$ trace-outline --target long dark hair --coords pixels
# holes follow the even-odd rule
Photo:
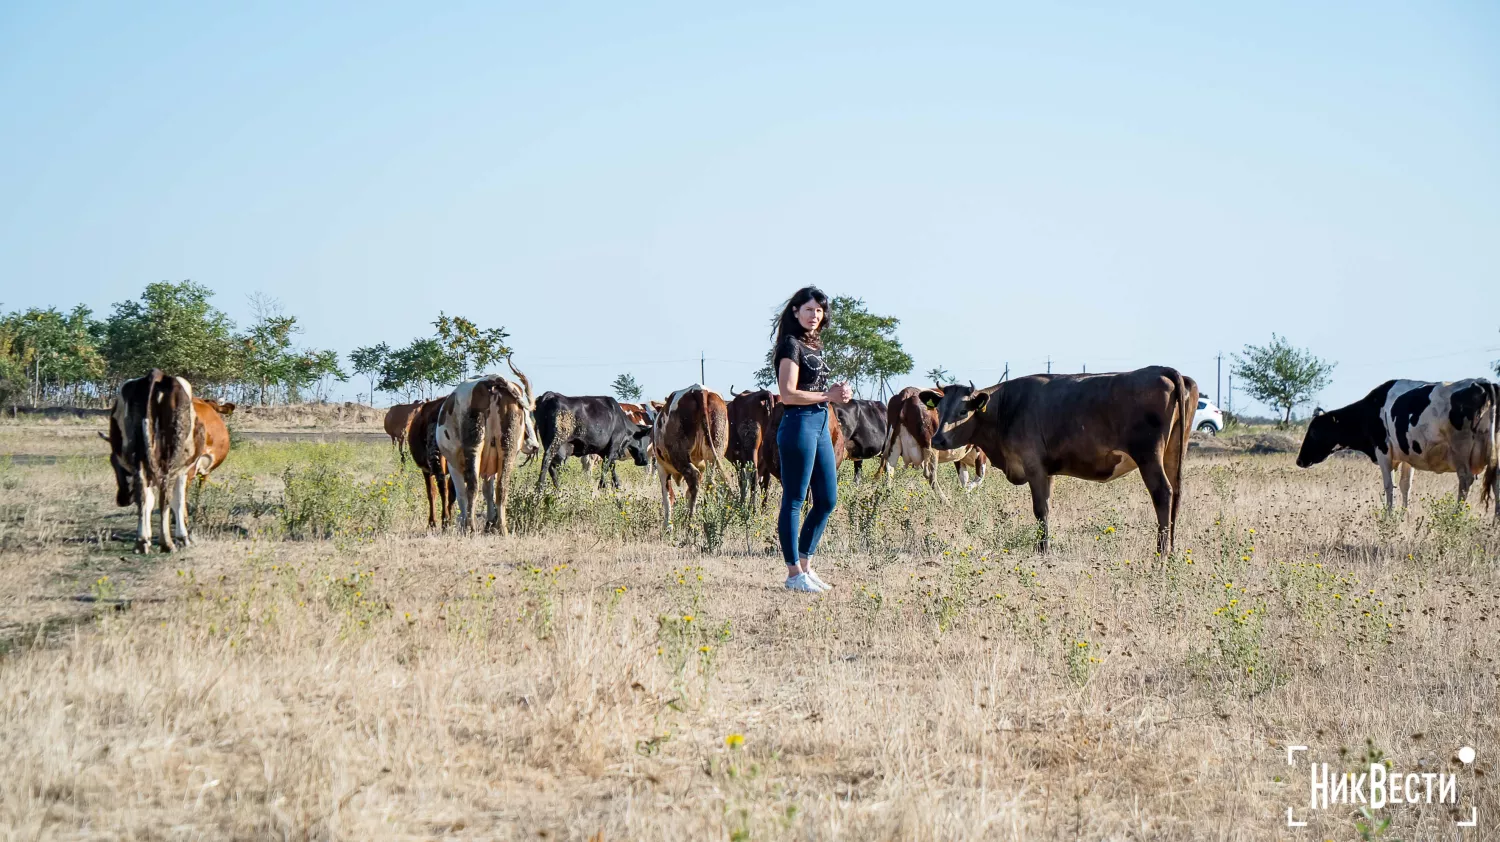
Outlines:
[[[796,291],[788,300],[773,322],[773,348],[779,347],[784,337],[791,336],[816,349],[821,349],[820,333],[827,326],[831,317],[831,303],[825,293],[815,286],[807,286]],[[822,319],[814,330],[806,331],[796,316],[796,311],[809,301],[816,301],[824,310]]]

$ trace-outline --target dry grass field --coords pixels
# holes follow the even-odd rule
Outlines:
[[[196,544],[180,555],[131,555],[133,512],[115,508],[105,448],[87,425],[0,425],[0,837],[8,839],[302,839],[851,840],[1048,839],[1174,840],[1481,839],[1500,837],[1497,712],[1500,532],[1488,518],[1453,508],[1453,477],[1418,476],[1411,511],[1381,515],[1376,468],[1344,457],[1303,472],[1284,454],[1193,451],[1176,555],[1154,558],[1154,522],[1138,476],[1103,486],[1060,478],[1054,499],[1054,552],[1034,555],[1028,497],[996,475],[965,495],[944,466],[947,501],[937,501],[910,470],[889,483],[845,479],[818,568],[836,590],[813,598],[784,592],[770,514],[716,498],[703,517],[663,539],[655,481],[629,466],[624,495],[591,494],[574,461],[561,494],[512,499],[513,538],[428,535],[417,476],[382,443],[241,442],[197,501]],[[1387,759],[1396,770],[1456,773],[1462,804],[1309,811],[1307,757],[1343,770]],[[1286,744],[1311,747],[1292,769]],[[1472,766],[1454,759],[1462,745],[1478,750]],[[1458,830],[1473,805],[1480,827]],[[1287,807],[1309,826],[1288,828]]]

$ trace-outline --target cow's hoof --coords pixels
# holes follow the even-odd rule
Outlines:
[[[135,553],[144,555],[151,553],[151,546],[149,542],[138,540],[135,547]]]
[[[164,542],[162,548],[163,552],[169,554],[174,552],[177,550],[177,546],[173,543]]]

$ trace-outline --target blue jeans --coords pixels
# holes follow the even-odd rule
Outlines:
[[[778,534],[785,563],[790,566],[797,565],[799,557],[810,557],[815,551],[837,500],[837,469],[829,429],[827,406],[787,406],[776,433],[783,491],[778,519]],[[813,505],[798,531],[802,508],[810,490]]]

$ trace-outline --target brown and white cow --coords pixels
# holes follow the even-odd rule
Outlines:
[[[701,482],[710,467],[727,484],[729,480],[724,462],[730,435],[727,408],[721,396],[701,385],[695,385],[672,393],[655,419],[652,436],[652,449],[659,463],[664,523],[666,532],[672,532],[672,507],[675,497],[674,482],[686,480],[690,521],[695,511]]]
[[[631,422],[640,426],[650,426],[652,422],[652,417],[653,413],[649,411],[647,407],[641,404],[621,402],[619,405]]]
[[[506,509],[512,474],[521,455],[532,455],[540,451],[533,415],[535,399],[528,379],[510,362],[511,369],[521,381],[519,385],[495,374],[463,382],[442,402],[438,419],[437,442],[439,451],[446,461],[459,509],[459,529],[461,533],[472,530],[475,504],[481,481],[487,507],[486,528],[496,528],[503,535],[508,534]]]
[[[1061,475],[1106,483],[1138,469],[1152,499],[1158,523],[1158,552],[1164,556],[1171,550],[1182,493],[1182,470],[1198,397],[1197,383],[1170,367],[1153,366],[1126,373],[1035,375],[1017,378],[983,389],[959,385],[923,392],[923,402],[938,409],[939,425],[932,444],[936,447],[978,446],[1012,484],[1030,484],[1034,515],[1039,523],[1038,550],[1048,550],[1048,516],[1052,476]]]
[[[119,388],[110,417],[109,437],[112,464],[117,482],[116,504],[122,507],[135,503],[138,510],[136,553],[151,552],[151,514],[158,501],[161,507],[161,540],[164,551],[170,552],[178,548],[173,536],[185,546],[190,543],[186,514],[186,487],[189,469],[195,464],[194,438],[196,421],[191,386],[184,378],[167,376],[155,369],[148,376],[125,381]]]
[[[766,505],[771,477],[781,480],[779,456],[776,434],[787,406],[779,402],[771,411],[767,423],[767,430],[762,439],[757,464],[757,478],[760,484],[762,506]],[[835,458],[836,469],[843,464],[847,456],[847,442],[837,413],[828,410],[828,419],[830,438]]]
[[[745,502],[748,496],[753,505],[755,485],[762,472],[760,468],[764,440],[771,438],[774,452],[774,427],[770,427],[772,411],[780,404],[779,394],[766,390],[749,390],[736,394],[731,390],[732,397],[727,406],[730,434],[726,457],[735,468],[739,481],[741,503]]]
[[[939,448],[932,442],[938,427],[938,413],[923,399],[930,394],[942,395],[942,388],[927,390],[908,387],[891,397],[887,405],[887,434],[880,458],[883,469],[889,475],[899,457],[909,467],[918,467],[934,492],[941,498],[943,493],[936,483],[937,466],[943,463],[954,462],[962,487],[967,490],[979,487],[983,482],[988,462],[979,448],[967,445],[949,448]]]
[[[200,490],[212,471],[217,469],[226,459],[230,449],[230,435],[224,418],[233,413],[236,404],[219,402],[195,397],[193,403],[195,416],[194,439],[194,457],[187,474],[187,480],[198,477]]]
[[[407,440],[409,427],[414,414],[423,401],[394,405],[388,409],[383,421],[384,430],[391,438],[394,446],[399,453]],[[404,461],[405,454],[403,452],[402,457]]]
[[[435,506],[435,496],[440,503],[441,525],[445,530],[450,524],[454,497],[446,461],[437,445],[438,417],[446,397],[420,403],[411,418],[406,443],[412,460],[423,473],[429,507],[428,527],[435,529],[438,525],[438,510]]]

